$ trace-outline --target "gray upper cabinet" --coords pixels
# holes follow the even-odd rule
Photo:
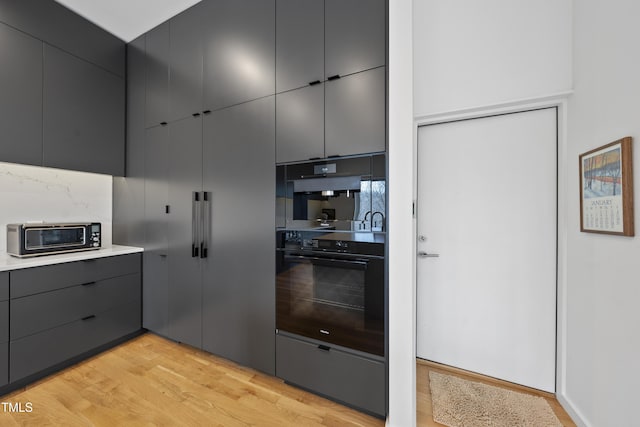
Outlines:
[[[169,336],[168,323],[169,290],[168,263],[168,234],[167,227],[170,208],[168,199],[169,195],[168,183],[169,167],[169,126],[157,126],[146,130],[145,149],[145,181],[144,192],[145,232],[146,238],[144,246],[145,250],[143,257],[143,275],[144,279],[143,294],[143,327],[165,336]]]
[[[125,43],[120,39],[68,9],[54,0],[0,0],[0,21],[45,42],[86,60],[121,77],[125,77]]]
[[[144,125],[145,105],[145,36],[142,35],[127,45],[127,68],[126,115],[127,124],[126,129],[126,157],[125,174],[127,178],[114,178],[113,183],[113,243],[135,246],[144,246],[144,181],[145,129]]]
[[[42,42],[3,24],[0,24],[0,78],[0,127],[2,131],[2,139],[0,143],[0,161],[36,165],[42,165],[42,54],[43,46]]]
[[[124,167],[125,132],[124,125],[125,91],[124,79],[103,69],[49,45],[44,44],[43,125],[43,165],[60,168],[124,176]]]
[[[284,163],[336,156],[343,156],[385,151],[386,131],[386,78],[384,68],[386,61],[386,8],[384,0],[277,0],[276,99],[276,162]]]
[[[277,163],[323,158],[325,156],[324,137],[324,85],[320,84],[282,93],[276,95],[276,133],[277,137],[276,154]]]
[[[385,86],[386,78],[385,67],[380,67],[375,69],[351,75],[329,82],[325,86],[325,152],[328,157],[385,151],[386,140],[385,111],[386,100]]]
[[[200,112],[202,108],[202,86],[203,60],[201,26],[203,3],[188,9],[170,20],[170,60],[169,83],[169,105],[170,111],[169,120],[174,121]]]
[[[336,75],[342,76],[385,65],[386,61],[386,12],[385,0],[325,0],[325,71],[327,78]]]
[[[203,189],[210,192],[211,225],[209,237],[209,253],[203,264],[203,349],[245,365],[273,375],[275,368],[275,280],[274,235],[275,153],[274,100],[272,96],[214,112],[204,117]]]
[[[217,0],[203,3],[202,16],[206,24],[203,29],[204,67],[204,99],[203,110],[214,110],[266,96],[275,93],[275,0]]]
[[[169,121],[169,72],[170,50],[170,23],[167,21],[146,33],[146,86],[145,127],[151,127]]]
[[[276,89],[277,93],[305,86],[312,82],[324,80],[324,0],[277,0],[276,7]]]
[[[168,225],[169,313],[169,338],[201,348],[202,314],[202,286],[200,260],[192,251],[193,245],[199,243],[194,240],[194,217],[197,213],[197,203],[194,203],[194,193],[202,191],[202,117],[189,117],[169,124],[170,137],[169,146],[169,201],[170,209]]]

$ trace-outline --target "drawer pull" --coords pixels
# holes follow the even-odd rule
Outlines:
[[[330,81],[336,80],[341,78],[342,77],[338,74],[335,75],[331,76],[330,76],[326,79]]]
[[[313,86],[316,85],[321,84],[321,81],[319,80],[314,80],[316,81],[312,81],[308,83],[309,86]]]
[[[96,281],[93,281],[91,282],[84,283],[80,286],[88,286],[95,285],[96,283]]]
[[[82,317],[84,318],[80,319],[84,321],[92,319],[96,317],[96,315],[88,315],[90,316]]]
[[[323,345],[318,345],[318,349],[325,351],[330,351],[331,348],[329,346]]]

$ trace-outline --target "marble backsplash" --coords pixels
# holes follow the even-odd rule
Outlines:
[[[6,252],[6,224],[35,221],[56,222],[102,222],[102,246],[109,247],[112,243],[112,176],[14,164],[0,162],[0,253]]]

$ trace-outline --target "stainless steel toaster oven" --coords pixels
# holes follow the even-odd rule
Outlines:
[[[7,224],[7,253],[17,257],[26,257],[44,255],[55,253],[68,252],[97,249],[101,248],[101,223],[25,223],[23,224]]]

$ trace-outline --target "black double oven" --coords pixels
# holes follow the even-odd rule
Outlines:
[[[384,155],[282,166],[278,167],[278,227],[276,231],[276,327],[280,331],[379,356],[385,356],[385,316],[386,312],[385,269],[385,203]]]

